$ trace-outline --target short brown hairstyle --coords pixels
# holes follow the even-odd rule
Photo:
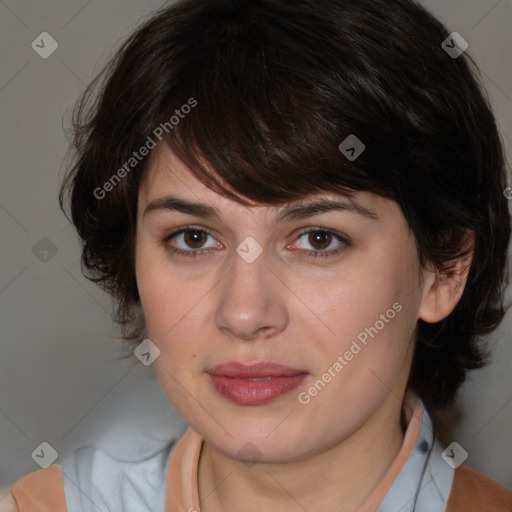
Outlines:
[[[466,54],[454,59],[441,46],[449,34],[446,28],[415,1],[398,0],[185,0],[159,11],[133,33],[79,100],[74,116],[73,161],[60,192],[61,207],[69,193],[72,220],[83,242],[82,260],[87,276],[114,295],[117,317],[126,339],[140,341],[144,328],[135,276],[134,258],[137,194],[148,156],[126,168],[127,161],[154,136],[156,127],[167,126],[161,137],[201,182],[227,197],[273,205],[298,198],[317,191],[369,191],[398,202],[415,236],[420,262],[443,272],[449,270],[450,262],[463,254],[466,229],[474,232],[474,254],[467,284],[460,302],[448,317],[434,325],[419,321],[416,350],[409,384],[421,397],[431,414],[449,407],[468,370],[484,365],[486,351],[479,336],[494,330],[504,316],[503,292],[506,281],[506,255],[510,234],[510,216],[503,192],[507,185],[504,156],[495,120],[478,79],[477,68]],[[365,144],[365,152],[351,162],[337,147],[352,133]],[[169,121],[192,97],[198,104],[176,124]],[[99,199],[97,193],[125,165],[121,180]]]

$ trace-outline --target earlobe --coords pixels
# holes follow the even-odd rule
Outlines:
[[[466,254],[453,261],[445,272],[427,271],[423,282],[424,294],[417,317],[429,323],[436,323],[447,317],[454,309],[461,298],[466,285],[472,260],[474,244],[474,235],[473,231],[467,230],[467,239],[464,247]]]

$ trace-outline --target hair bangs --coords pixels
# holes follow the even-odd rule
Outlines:
[[[352,162],[337,148],[345,138],[357,129],[359,111],[355,120],[350,110],[333,115],[334,104],[328,91],[335,91],[332,83],[310,83],[305,77],[318,66],[318,56],[311,45],[311,56],[302,51],[298,58],[295,40],[285,22],[273,23],[267,19],[264,29],[243,19],[244,14],[238,11],[226,13],[215,24],[220,12],[216,10],[209,14],[209,28],[202,32],[200,19],[188,32],[189,46],[182,50],[188,54],[188,66],[174,69],[175,87],[166,96],[166,103],[160,106],[163,120],[178,104],[185,104],[189,96],[199,99],[197,107],[165,135],[165,140],[173,152],[201,182],[229,198],[245,203],[247,199],[265,204],[273,204],[293,200],[316,192],[329,191],[350,195],[355,190],[375,190],[378,181],[369,172],[373,165],[364,155]],[[313,33],[308,37],[320,39],[325,47],[325,36]],[[389,189],[382,187],[382,195],[391,195]]]

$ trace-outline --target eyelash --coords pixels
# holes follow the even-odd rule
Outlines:
[[[347,238],[339,233],[323,228],[310,228],[302,231],[297,235],[297,240],[307,234],[319,232],[330,235],[343,244],[338,249],[327,251],[320,251],[298,250],[300,257],[307,259],[312,259],[320,257],[332,257],[337,255],[343,251],[346,247],[351,246]],[[208,230],[192,226],[188,226],[166,236],[162,241],[166,251],[173,255],[195,258],[199,255],[210,251],[208,250],[193,250],[187,251],[175,248],[168,245],[168,242],[184,232],[193,231],[203,232],[213,237],[213,236]]]

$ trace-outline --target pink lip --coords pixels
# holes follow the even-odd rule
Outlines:
[[[235,362],[231,362],[215,366],[207,372],[214,388],[221,395],[230,400],[243,405],[256,405],[266,403],[294,389],[304,380],[308,373],[304,371],[273,363],[265,362],[249,365],[245,365]],[[265,379],[263,380],[252,380],[254,379]]]

